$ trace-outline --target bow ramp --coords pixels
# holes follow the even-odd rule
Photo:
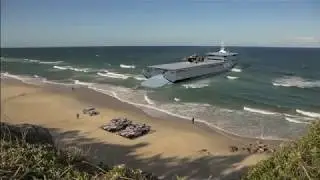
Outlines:
[[[166,79],[163,75],[164,74],[161,74],[154,76],[141,83],[142,86],[145,87],[152,88],[156,88],[161,87],[167,84],[171,84],[171,82]]]

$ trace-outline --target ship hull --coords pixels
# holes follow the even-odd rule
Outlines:
[[[227,61],[217,64],[207,64],[200,66],[183,69],[171,70],[155,69],[147,71],[144,71],[143,74],[146,78],[148,78],[161,74],[169,81],[173,83],[186,80],[200,77],[205,76],[219,74],[228,71],[233,68],[236,64],[236,61]]]

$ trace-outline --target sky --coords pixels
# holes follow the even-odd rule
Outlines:
[[[190,45],[216,45],[223,41],[226,45],[245,46],[275,46],[320,47],[320,0],[1,0],[1,47],[45,47],[74,46],[135,46]]]

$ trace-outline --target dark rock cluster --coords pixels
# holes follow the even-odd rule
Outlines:
[[[135,124],[131,121],[125,118],[115,118],[117,119],[112,119],[109,123],[101,127],[103,129],[109,132],[117,132],[118,135],[131,139],[139,137],[148,133],[151,129],[151,127],[144,124],[139,124],[135,123]]]
[[[229,147],[230,152],[237,152],[241,150],[244,151],[251,153],[271,153],[275,151],[274,148],[273,148],[266,144],[264,144],[259,141],[257,141],[257,142],[253,144],[251,143],[247,145],[241,146],[243,147],[233,146],[229,146]]]

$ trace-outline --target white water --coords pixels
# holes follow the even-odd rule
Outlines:
[[[193,83],[182,84],[182,86],[188,89],[190,88],[194,89],[197,88],[201,88],[208,87],[210,83],[210,81],[208,80],[200,80],[202,81],[198,81]]]
[[[296,112],[303,115],[314,118],[320,118],[320,113],[312,112],[305,111],[297,109],[296,108]]]
[[[78,85],[89,86],[93,85],[93,83],[83,82],[78,80],[74,80],[74,84]]]
[[[126,79],[130,77],[130,76],[122,74],[110,72],[106,72],[104,73],[98,72],[97,75],[105,77],[113,78],[120,79]]]
[[[232,68],[231,71],[234,72],[242,72],[242,69],[238,68]]]
[[[60,64],[64,62],[62,61],[43,61],[34,59],[30,59],[24,58],[26,59],[12,58],[1,58],[1,61],[8,62],[13,62],[28,63],[44,64]]]
[[[274,80],[273,80],[272,84],[275,86],[290,87],[307,88],[313,88],[320,87],[320,80],[313,80],[305,79],[301,77],[289,76],[285,76],[278,78]]]
[[[227,79],[234,80],[239,78],[240,77],[231,76],[227,76],[226,75]]]
[[[243,110],[244,109],[246,111],[256,113],[267,115],[274,115],[278,114],[278,113],[265,110],[259,109],[251,108],[244,106]]]
[[[180,102],[180,99],[175,97],[174,100],[174,101],[179,102]]]
[[[120,67],[123,68],[129,68],[134,69],[135,67],[135,65],[130,65],[120,64]]]
[[[77,68],[70,66],[53,66],[54,69],[65,70],[69,70],[79,72],[89,72],[89,68]]]
[[[144,98],[145,100],[148,104],[153,105],[155,104],[154,101],[152,101],[145,93]]]

